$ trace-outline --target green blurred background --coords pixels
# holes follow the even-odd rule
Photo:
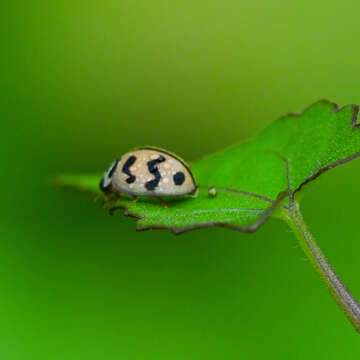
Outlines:
[[[135,146],[155,145],[174,151],[190,161],[253,135],[280,115],[300,110],[321,98],[328,98],[340,104],[360,103],[359,3],[352,1],[315,1],[155,0],[63,1],[7,2],[1,5],[1,119],[2,189],[0,259],[0,356],[1,360],[54,359],[94,360],[171,359],[353,359],[360,355],[359,337],[338,308],[305,258],[294,237],[283,223],[272,219],[254,235],[247,235],[224,229],[208,229],[176,237],[166,231],[135,232],[135,221],[119,216],[109,217],[100,205],[84,194],[51,188],[45,178],[57,172],[103,172],[115,157]],[[303,202],[303,213],[324,251],[355,295],[360,299],[358,206],[359,200],[360,160],[323,174],[308,190]]]

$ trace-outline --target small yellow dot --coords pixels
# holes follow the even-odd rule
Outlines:
[[[215,197],[217,195],[217,191],[215,187],[212,187],[210,188],[208,193],[210,197]]]

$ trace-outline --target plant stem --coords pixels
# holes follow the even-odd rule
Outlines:
[[[289,208],[284,209],[285,220],[292,229],[297,237],[306,255],[316,271],[327,287],[329,291],[354,327],[360,334],[360,305],[339,277],[316,242],[316,241],[300,212],[298,204],[295,203]]]

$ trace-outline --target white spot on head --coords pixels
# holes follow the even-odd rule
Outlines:
[[[111,183],[111,178],[110,178],[106,176],[104,176],[103,179],[102,186],[104,187],[108,187]]]
[[[103,185],[104,187],[108,187],[111,183],[112,174],[111,173],[113,173],[118,163],[118,160],[117,160],[113,162],[108,169],[104,174],[103,179]],[[109,175],[111,174],[111,176]]]

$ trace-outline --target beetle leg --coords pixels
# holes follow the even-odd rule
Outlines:
[[[109,215],[113,216],[115,211],[123,209],[119,206],[113,206],[115,207],[111,207],[109,210]]]
[[[156,199],[158,199],[161,205],[165,208],[170,208],[170,205],[165,201],[161,198],[160,197],[156,197]]]

